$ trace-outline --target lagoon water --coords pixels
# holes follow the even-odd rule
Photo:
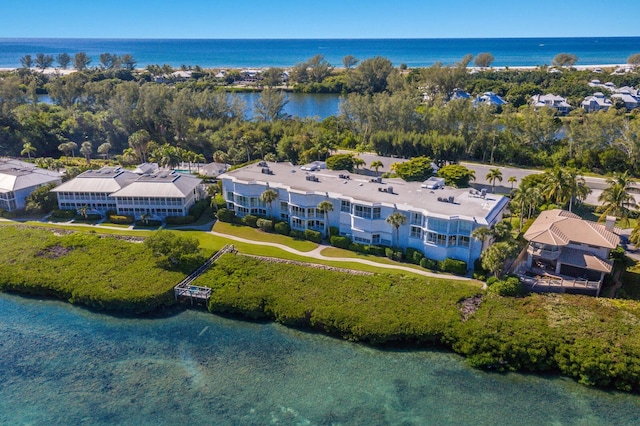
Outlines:
[[[0,294],[0,424],[20,425],[82,424],[101,425],[124,424],[308,425],[337,424],[386,425],[463,424],[486,425],[504,424],[533,425],[548,424],[611,425],[636,424],[640,416],[639,396],[590,389],[563,378],[487,373],[471,369],[457,355],[433,351],[386,351],[267,323],[253,323],[218,317],[205,312],[185,311],[165,318],[125,319],[91,312],[60,302]]]
[[[56,39],[0,38],[0,67],[21,67],[20,58],[27,54],[34,56],[38,53],[56,55],[65,52],[71,55],[81,51],[87,53],[92,59],[92,66],[99,66],[99,55],[103,53],[130,54],[137,60],[137,66],[144,67],[150,64],[168,64],[174,67],[185,65],[197,65],[208,68],[225,67],[241,68],[246,67],[288,67],[304,61],[317,54],[322,54],[332,66],[341,67],[343,56],[352,55],[361,60],[378,56],[387,57],[397,66],[403,63],[410,67],[429,66],[437,62],[448,64],[456,63],[467,54],[476,55],[481,52],[490,52],[495,56],[494,66],[533,66],[551,64],[555,55],[562,52],[575,54],[579,59],[576,65],[613,64],[624,64],[629,56],[640,51],[640,37],[585,37],[581,38],[484,38],[462,39],[235,39]]]

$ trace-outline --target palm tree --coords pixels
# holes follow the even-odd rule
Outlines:
[[[513,193],[514,188],[514,184],[517,182],[517,178],[514,176],[510,176],[508,179],[508,181],[511,185],[511,190]]]
[[[588,187],[585,180],[583,176],[578,176],[578,172],[576,168],[570,168],[566,170],[570,180],[571,184],[569,188],[569,211],[572,212],[573,200],[581,202],[585,200],[587,196],[593,191]]]
[[[382,162],[378,160],[371,162],[370,168],[371,167],[375,168],[376,176],[378,175],[378,169],[382,167],[383,169],[384,167],[384,166]]]
[[[325,220],[324,219],[324,224],[325,238],[329,238],[329,237],[328,228],[329,230],[328,223],[329,221],[328,216],[329,212],[333,211],[334,209],[333,205],[330,201],[326,200],[321,202],[317,205],[317,209],[323,212]]]
[[[87,164],[90,164],[90,160],[93,149],[92,143],[88,141],[84,141],[81,146],[80,153],[84,155]]]
[[[269,205],[269,215],[271,218],[272,214],[272,202],[278,199],[279,194],[278,193],[278,192],[272,189],[266,189],[260,196],[260,201]]]
[[[496,192],[495,191],[495,182],[496,180],[500,182],[502,182],[502,173],[499,168],[493,168],[495,169],[490,169],[489,173],[486,175],[485,179],[489,181],[491,183],[492,187],[492,193]]]
[[[624,186],[620,183],[615,183],[615,180],[610,180],[610,186],[604,190],[598,198],[598,201],[603,204],[595,210],[602,213],[598,221],[604,221],[607,216],[614,216],[621,219],[623,224],[628,224],[628,220],[630,212],[630,208],[636,208],[637,205],[633,196],[629,194]]]
[[[36,148],[29,142],[27,142],[23,144],[23,150],[21,151],[21,155],[23,155],[27,154],[30,161],[31,157],[31,154],[36,152]]]
[[[359,167],[365,165],[366,163],[363,159],[356,157],[354,157],[353,160],[353,164],[356,168],[357,169],[361,168]]]
[[[493,232],[490,228],[485,226],[481,226],[481,227],[476,228],[472,231],[471,236],[481,241],[483,246],[484,246],[484,242],[488,240],[489,238],[493,236]]]
[[[407,220],[407,217],[398,211],[396,211],[386,218],[386,222],[395,228],[396,238],[396,247],[399,239],[399,227],[406,224]]]
[[[106,159],[109,159],[109,151],[110,151],[112,147],[110,143],[106,142],[98,146],[97,152],[100,154],[105,155]]]
[[[547,170],[544,174],[545,178],[542,188],[542,194],[547,201],[563,206],[569,200],[569,188],[571,184],[569,177],[563,168],[555,167],[553,170]]]

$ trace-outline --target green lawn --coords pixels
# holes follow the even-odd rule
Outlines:
[[[287,236],[276,234],[263,232],[263,231],[246,226],[227,223],[217,221],[213,228],[214,231],[256,241],[276,243],[285,245],[299,251],[306,252],[315,249],[318,245],[310,241],[298,240]]]

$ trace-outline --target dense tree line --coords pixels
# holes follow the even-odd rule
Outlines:
[[[234,164],[262,158],[300,162],[326,158],[336,147],[354,148],[403,157],[427,156],[441,165],[467,159],[495,163],[550,167],[567,165],[583,170],[608,173],[629,170],[637,176],[640,156],[640,122],[636,113],[614,108],[608,111],[588,114],[576,109],[568,117],[557,117],[551,109],[535,110],[527,105],[518,105],[535,92],[552,92],[567,96],[580,96],[594,89],[586,84],[595,74],[566,69],[561,73],[550,73],[543,69],[524,71],[481,71],[474,74],[466,72],[471,56],[452,66],[437,65],[400,73],[386,58],[365,59],[345,58],[346,67],[338,72],[320,56],[295,68],[313,84],[323,84],[328,80],[341,81],[349,93],[343,97],[338,115],[321,121],[286,117],[281,113],[288,97],[277,88],[276,80],[266,85],[255,107],[256,119],[249,121],[245,119],[246,106],[232,95],[206,83],[206,78],[184,83],[157,83],[149,71],[136,73],[120,68],[113,70],[116,59],[105,54],[98,69],[58,76],[22,69],[0,77],[0,149],[4,154],[34,157],[84,156],[87,161],[100,156],[128,163],[168,157],[167,164],[183,158],[186,152]],[[467,99],[448,100],[448,95],[457,86],[475,92],[492,89],[512,102],[499,111],[488,106],[475,106]],[[606,76],[617,85],[637,85],[640,81],[639,73]],[[38,102],[40,94],[49,94],[52,104]]]

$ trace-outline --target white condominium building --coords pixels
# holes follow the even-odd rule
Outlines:
[[[419,182],[406,182],[401,179],[382,179],[328,170],[305,171],[288,163],[261,162],[231,171],[218,177],[222,181],[223,193],[229,209],[234,210],[237,216],[243,217],[248,214],[273,217],[288,222],[293,230],[312,230],[323,231],[325,227],[325,214],[317,208],[320,202],[330,201],[334,209],[328,212],[328,226],[338,228],[340,235],[347,236],[357,243],[389,246],[410,247],[422,251],[426,257],[437,260],[451,258],[466,261],[470,267],[482,252],[482,242],[471,237],[472,230],[481,226],[492,226],[502,218],[502,213],[509,200],[505,197],[469,189],[442,188],[430,189]],[[385,219],[397,211],[406,217],[406,224],[400,226],[397,231]],[[278,192],[278,198],[269,205],[260,201],[261,194],[268,189]]]

